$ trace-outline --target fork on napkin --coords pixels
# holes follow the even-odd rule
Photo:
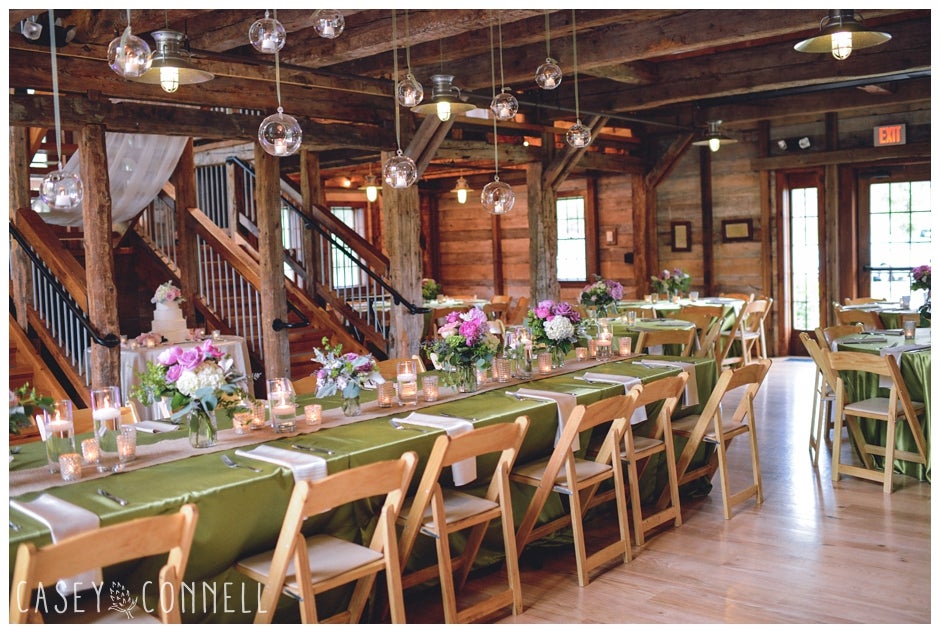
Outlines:
[[[451,437],[474,429],[472,423],[466,419],[453,417],[420,413],[415,411],[403,418],[395,418],[396,420],[413,425],[429,427],[443,430]],[[456,486],[464,485],[476,479],[477,475],[476,458],[470,458],[451,465],[452,475]]]
[[[133,425],[138,431],[146,433],[156,433],[176,431],[180,429],[180,427],[174,424],[164,422],[149,420],[142,420]]]
[[[53,544],[68,537],[98,528],[100,524],[98,516],[93,512],[49,494],[43,494],[31,501],[10,500],[10,507],[49,527]],[[56,584],[57,591],[63,596],[68,596],[91,587],[93,583],[99,585],[103,582],[101,569],[97,568],[79,574],[70,578],[59,579]]]
[[[288,468],[292,471],[295,481],[320,479],[326,477],[328,473],[326,460],[318,456],[265,445],[261,445],[251,450],[236,449],[235,454],[252,459],[264,461]]]
[[[685,406],[697,406],[700,402],[698,394],[697,378],[696,373],[695,364],[677,361],[670,361],[645,359],[639,362],[645,366],[678,368],[688,373],[689,377],[686,383],[684,394]]]
[[[638,384],[642,382],[639,378],[632,376],[625,376],[592,372],[587,372],[582,376],[575,376],[575,378],[592,382],[601,382],[613,384],[622,384],[624,389],[625,395],[634,384]],[[636,408],[630,419],[631,426],[647,420],[647,414],[645,405]]]

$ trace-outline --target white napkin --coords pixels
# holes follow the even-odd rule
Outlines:
[[[685,406],[697,406],[700,402],[698,392],[695,364],[676,361],[669,361],[644,359],[641,363],[645,365],[678,368],[687,372],[689,375],[685,388],[684,395]]]
[[[889,355],[894,356],[899,368],[901,363],[901,353],[915,351],[926,349],[930,349],[931,345],[917,344],[911,344],[907,345],[901,345],[893,347],[882,347],[879,352],[882,357]],[[886,376],[880,376],[879,381],[879,387],[886,388],[890,388],[892,383],[891,379]]]
[[[49,494],[43,494],[31,502],[11,500],[9,506],[46,525],[50,531],[52,542],[56,543],[68,537],[99,528],[99,516],[88,510]],[[89,588],[94,584],[101,585],[103,581],[101,569],[97,568],[79,574],[70,578],[59,579],[56,585],[57,591],[63,596],[68,596]]]
[[[179,430],[179,426],[170,423],[148,420],[142,420],[133,425],[138,431],[148,433],[155,433],[175,431]]]
[[[519,388],[516,393],[536,399],[556,402],[558,409],[558,426],[556,434],[555,443],[561,438],[565,422],[570,416],[572,412],[577,405],[577,399],[574,395],[565,393],[525,388]],[[577,434],[571,448],[576,452],[580,446]]]
[[[615,384],[622,384],[625,395],[633,385],[643,382],[639,378],[631,376],[616,375],[593,372],[587,372],[582,376],[574,376],[578,379],[594,382],[601,382]],[[645,405],[636,408],[630,419],[630,424],[633,425],[645,421],[648,417]]]
[[[236,449],[235,453],[241,456],[264,461],[288,468],[293,472],[295,481],[320,479],[326,477],[328,473],[326,461],[317,456],[265,445],[261,445],[251,450]]]
[[[875,335],[851,335],[837,339],[839,342],[853,344],[882,343],[888,342],[886,338],[887,337]]]
[[[413,412],[401,420],[411,424],[444,430],[451,437],[474,429],[472,423],[466,419]],[[476,479],[477,475],[476,458],[469,458],[452,465],[452,474],[455,486],[462,486]]]

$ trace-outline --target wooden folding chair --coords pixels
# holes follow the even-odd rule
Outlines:
[[[893,492],[894,459],[926,464],[926,441],[919,417],[927,411],[924,403],[912,401],[894,356],[890,354],[884,356],[859,352],[824,352],[828,365],[836,377],[835,398],[835,428],[831,472],[833,481],[839,481],[842,474],[850,475],[882,483],[885,495]],[[857,396],[852,400],[847,392],[842,372],[865,372],[890,381],[890,391],[887,397],[878,396],[865,398]],[[865,440],[859,425],[859,417],[886,422],[886,441],[884,446],[869,443]],[[844,415],[851,437],[863,463],[862,467],[843,463],[841,457],[841,435]],[[911,432],[917,452],[902,450],[896,447],[898,425],[907,425]],[[884,457],[884,469],[879,469],[871,458],[876,455]]]
[[[416,354],[409,357],[404,357],[392,358],[376,362],[376,368],[385,380],[394,382],[397,378],[397,367],[399,362],[411,360],[415,362],[418,373],[424,373],[426,370],[423,360]]]
[[[435,442],[414,498],[409,500],[398,521],[403,527],[399,545],[401,568],[405,568],[419,534],[435,539],[438,560],[437,565],[406,573],[402,582],[405,588],[437,578],[440,582],[444,614],[446,623],[466,623],[478,620],[510,605],[515,616],[523,612],[523,604],[509,483],[509,475],[529,425],[529,418],[521,415],[514,422],[489,425],[454,436],[442,435]],[[508,587],[502,592],[459,610],[456,591],[463,588],[491,520],[500,520],[503,536]],[[492,454],[499,455],[485,495],[480,497],[442,486],[440,481],[443,470],[458,462]],[[470,528],[465,546],[459,558],[453,558],[450,549],[450,536]],[[455,565],[457,569],[456,583],[453,575]]]
[[[884,298],[862,297],[852,298],[846,297],[843,301],[843,305],[847,306],[860,305],[864,305],[868,304],[885,302],[886,300]]]
[[[672,315],[672,318],[683,320],[695,323],[697,332],[695,350],[695,356],[707,355],[706,348],[706,338],[717,321],[719,325],[719,332],[724,314],[724,306],[716,306],[683,305],[680,310]]]
[[[624,448],[621,452],[621,459],[627,463],[634,531],[636,544],[641,547],[645,541],[645,533],[657,526],[672,520],[676,528],[682,523],[671,419],[690,375],[683,371],[679,375],[666,377],[644,384],[636,402],[636,407],[649,405],[659,401],[664,401],[655,420],[647,435],[637,435],[631,425],[627,424],[624,435]],[[640,460],[647,459],[657,454],[662,454],[667,466],[670,505],[644,518],[639,487],[640,473],[637,466]]]
[[[195,533],[198,511],[194,504],[185,504],[175,513],[135,519],[81,533],[39,548],[32,543],[19,544],[11,582],[10,623],[43,622],[43,616],[35,610],[31,594],[35,590],[52,591],[59,579],[73,577],[84,572],[163,554],[167,555],[166,563],[161,567],[157,584],[159,591],[157,598],[148,602],[148,611],[138,604],[128,613],[107,608],[102,612],[90,609],[88,604],[80,605],[72,600],[65,601],[83,610],[61,614],[50,614],[50,620],[87,623],[97,622],[124,623],[128,622],[176,624],[181,623],[180,590]]]
[[[817,327],[815,331],[817,341],[820,347],[831,351],[833,342],[839,338],[853,334],[859,334],[865,330],[861,325],[853,323],[853,324],[836,325],[823,328]]]
[[[823,443],[829,443],[829,430],[832,426],[831,418],[835,403],[835,388],[836,378],[823,355],[823,351],[816,339],[805,332],[801,332],[799,336],[805,347],[816,365],[817,370],[814,383],[814,392],[809,440],[809,449],[814,468],[818,468],[818,459]]]
[[[282,594],[298,599],[303,623],[317,623],[316,595],[337,587],[357,581],[347,609],[323,621],[330,623],[355,623],[359,621],[377,574],[384,570],[392,623],[405,623],[405,617],[395,525],[417,463],[417,455],[410,450],[397,459],[366,464],[313,481],[303,480],[295,484],[284,518],[275,549],[257,554],[236,563],[236,569],[264,586],[254,623],[259,624],[271,623],[279,599]],[[301,530],[306,519],[345,504],[382,495],[386,496],[371,540],[367,547],[326,534],[316,534],[306,538]]]
[[[507,318],[506,323],[510,325],[515,325],[522,324],[529,308],[530,302],[529,297],[524,296],[517,298],[515,304],[511,306]]]
[[[860,323],[867,328],[871,330],[879,330],[884,329],[883,323],[877,312],[857,309],[843,309],[836,310],[836,317],[839,324],[853,324]]]
[[[693,346],[696,336],[696,330],[694,327],[687,329],[668,329],[646,330],[640,331],[637,343],[636,351],[641,353],[649,348],[664,345],[681,345],[681,350],[678,356],[691,356]]]
[[[752,352],[759,343],[761,334],[761,324],[764,318],[769,311],[769,300],[762,300],[758,299],[745,304],[739,312],[733,327],[733,333],[723,333],[726,338],[722,362],[723,367],[738,367],[752,363]],[[740,345],[740,356],[730,356],[731,346],[735,341]]]
[[[753,401],[771,365],[771,359],[761,359],[743,367],[723,371],[700,415],[690,415],[672,421],[673,433],[688,439],[676,463],[678,482],[681,486],[703,476],[709,479],[719,470],[725,518],[730,520],[732,507],[751,497],[755,497],[758,504],[763,502],[762,486]],[[742,490],[731,494],[728,477],[727,448],[733,438],[745,433],[749,434],[751,465],[753,483]],[[715,444],[715,453],[706,464],[693,470],[688,469],[702,441]],[[722,403],[731,394],[743,386],[744,390],[730,421],[723,420]],[[664,506],[665,490],[660,499],[658,507]]]
[[[491,302],[484,305],[481,309],[487,316],[488,320],[500,320],[505,322],[508,317],[509,307],[508,302]]]
[[[76,434],[92,432],[94,428],[94,423],[92,415],[92,408],[73,409],[73,421],[74,431]],[[136,408],[132,402],[120,407],[120,423],[129,425],[136,424],[140,421]]]
[[[640,389],[631,389],[627,396],[616,396],[588,405],[577,405],[565,422],[563,430],[550,457],[525,464],[516,468],[511,475],[512,480],[535,488],[534,494],[516,533],[517,550],[521,553],[527,544],[570,524],[573,534],[579,586],[588,586],[591,571],[616,559],[628,562],[632,559],[626,493],[619,457],[624,434],[636,405]],[[586,545],[584,511],[590,507],[600,484],[611,481],[614,486],[620,537],[614,542],[588,555]],[[611,421],[599,450],[592,461],[575,457],[573,447],[574,441],[582,431],[591,429]],[[569,515],[549,522],[536,528],[535,524],[549,496],[553,491],[569,497]]]
[[[746,303],[752,302],[755,298],[754,293],[721,292],[717,295],[721,298],[730,298],[742,300]]]

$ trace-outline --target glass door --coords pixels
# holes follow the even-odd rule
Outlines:
[[[783,214],[782,233],[784,282],[781,294],[784,299],[780,312],[783,331],[788,333],[786,353],[794,355],[806,355],[806,351],[798,337],[802,331],[812,333],[821,323],[820,316],[824,308],[822,289],[825,285],[825,276],[822,272],[825,248],[823,236],[821,174],[812,173],[785,173],[779,181],[780,204]]]

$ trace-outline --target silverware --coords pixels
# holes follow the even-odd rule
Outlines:
[[[422,429],[417,429],[406,426],[394,418],[390,418],[389,423],[397,430],[405,430],[418,431],[422,431]]]
[[[19,531],[21,530],[21,526],[17,523],[11,520],[9,522],[9,528],[14,531]]]
[[[301,444],[292,444],[291,447],[295,449],[313,452],[324,453],[322,454],[332,455],[334,454],[332,450],[320,448],[320,447],[300,445]]]
[[[232,460],[229,456],[225,454],[221,454],[220,458],[223,463],[230,468],[244,468],[259,473],[264,472],[260,469],[255,467],[237,463]]]
[[[467,420],[471,422],[477,422],[478,420],[476,417],[468,418],[445,412],[438,412],[436,415],[464,420]]]
[[[98,488],[96,493],[115,502],[122,506],[128,505],[128,501],[122,498],[116,496],[101,488]]]

